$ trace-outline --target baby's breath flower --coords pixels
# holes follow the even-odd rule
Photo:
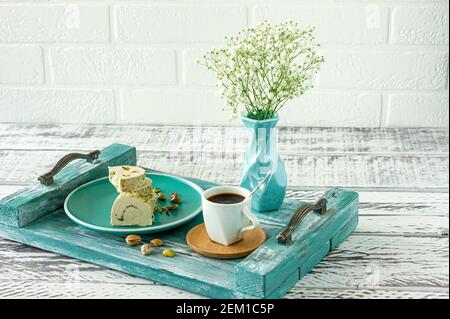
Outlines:
[[[216,73],[217,79],[218,95],[225,101],[233,118],[242,113],[249,117],[257,119],[265,119],[273,117],[288,100],[303,94],[307,90],[313,87],[312,83],[313,77],[318,71],[320,66],[324,61],[323,57],[319,55],[316,49],[319,45],[314,42],[314,27],[301,28],[298,22],[290,20],[275,25],[265,22],[255,26],[244,29],[235,36],[225,37],[226,45],[221,48],[215,48],[204,54],[199,63]]]

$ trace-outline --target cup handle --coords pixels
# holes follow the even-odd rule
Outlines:
[[[243,214],[250,220],[251,224],[242,228],[239,233],[240,235],[244,232],[248,230],[252,230],[258,227],[259,226],[259,222],[257,218],[250,210],[247,206],[244,206],[243,209]]]

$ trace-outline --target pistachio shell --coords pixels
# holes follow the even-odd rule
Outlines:
[[[140,244],[141,242],[141,237],[138,235],[128,235],[126,238],[126,242],[128,245],[129,246],[136,246]]]
[[[142,255],[147,256],[151,254],[153,249],[149,244],[145,244],[141,246],[141,251]]]

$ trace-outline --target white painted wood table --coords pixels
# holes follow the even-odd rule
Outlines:
[[[279,149],[286,164],[290,187],[287,196],[311,200],[318,198],[325,189],[331,186],[350,188],[360,193],[360,222],[357,230],[287,294],[288,298],[448,298],[449,264],[448,228],[449,224],[448,191],[448,131],[439,129],[358,129],[336,128],[280,128],[279,133]],[[0,196],[4,196],[31,182],[67,152],[99,149],[113,142],[131,144],[138,148],[139,165],[174,173],[224,183],[238,184],[242,157],[246,146],[246,133],[243,128],[195,127],[35,125],[37,124],[0,124]],[[95,265],[47,252],[0,238],[0,298],[28,297],[139,298],[193,298],[197,295],[100,267]]]

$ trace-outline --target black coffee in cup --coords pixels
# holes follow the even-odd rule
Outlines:
[[[224,204],[233,204],[241,202],[246,199],[245,198],[245,197],[239,194],[233,193],[218,193],[220,194],[213,195],[207,198],[207,200],[215,203]]]

